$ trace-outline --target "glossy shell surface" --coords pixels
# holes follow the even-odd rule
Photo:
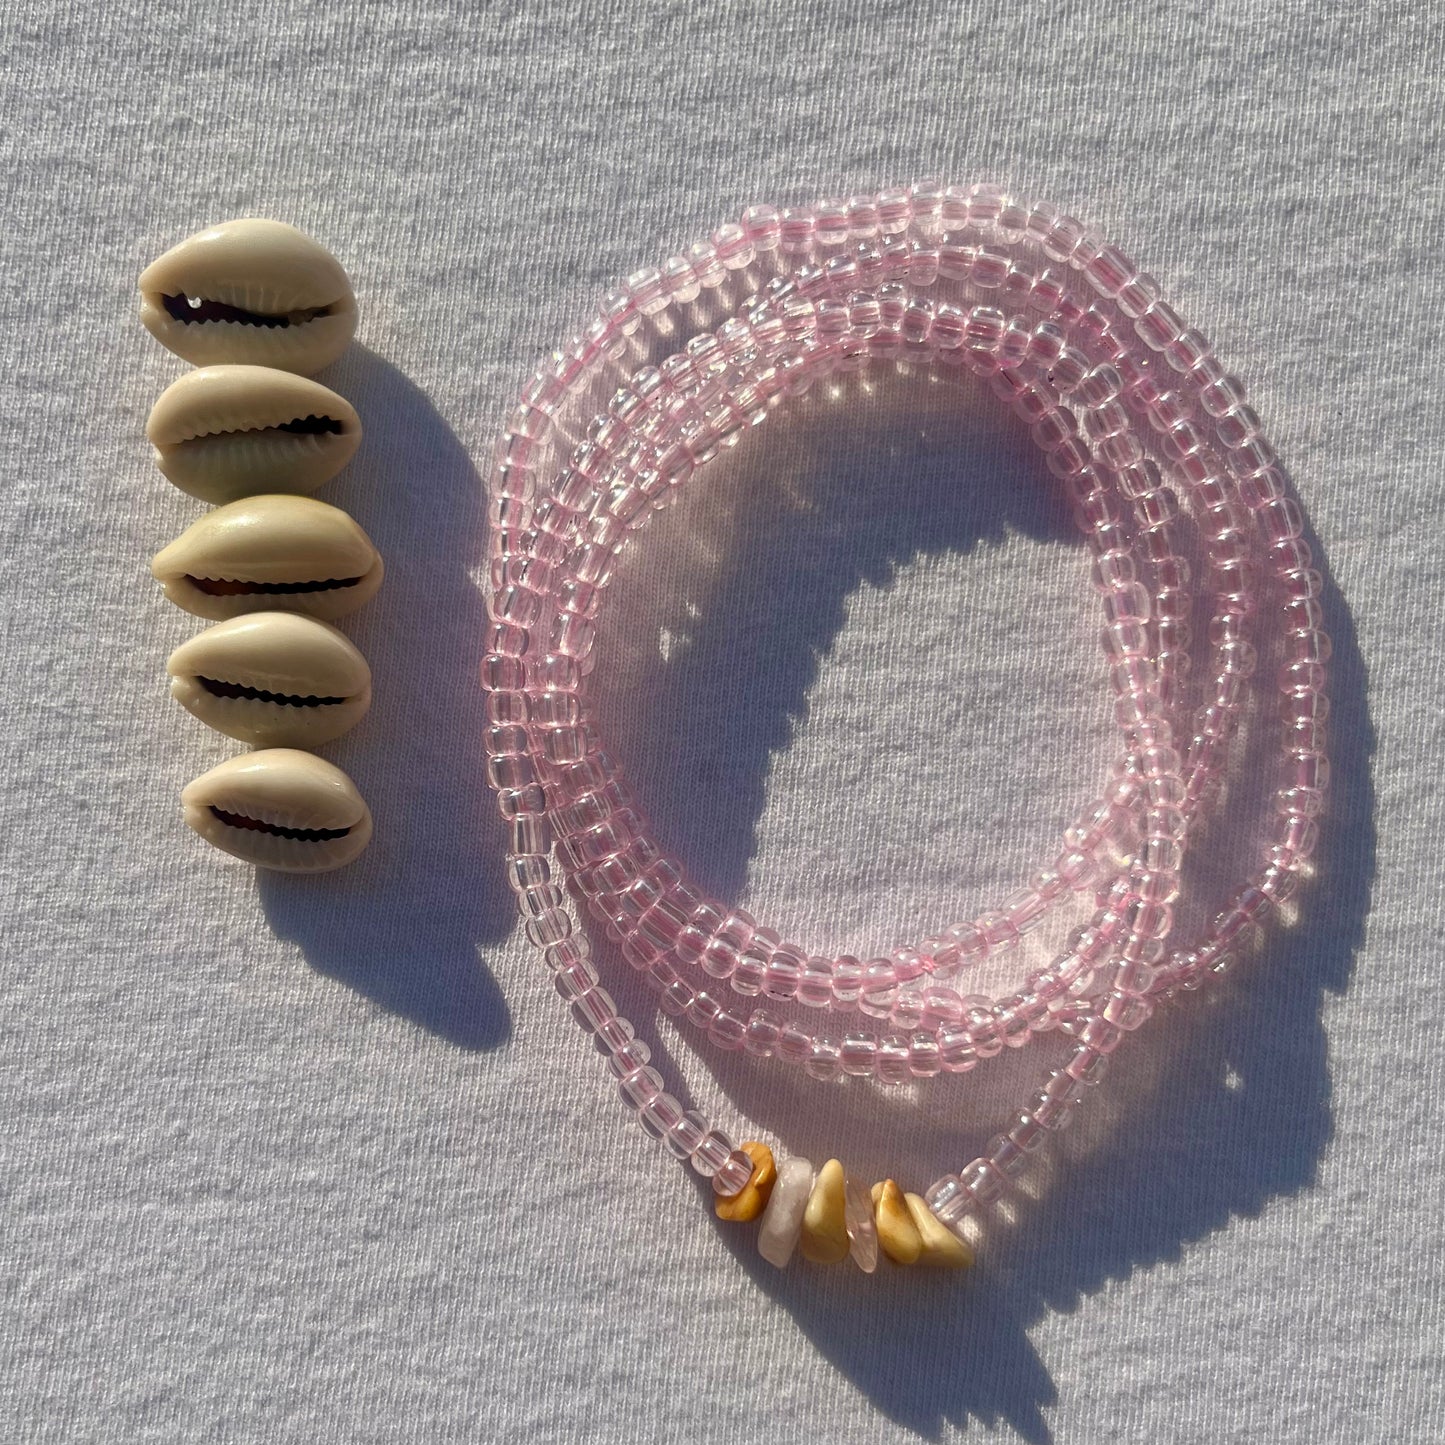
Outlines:
[[[170,600],[195,615],[218,621],[250,612],[284,610],[329,620],[348,614],[368,601],[380,587],[384,571],[381,557],[363,529],[345,512],[309,497],[269,494],[248,498],[217,508],[202,517],[152,559],[152,572]]]
[[[346,399],[313,380],[269,367],[225,365],[196,369],[174,382],[158,399],[145,426],[159,469],[176,487],[206,502],[222,504],[260,493],[309,494],[336,475],[350,460],[361,440],[361,421]]]
[[[310,753],[277,747],[232,758],[192,781],[181,793],[185,822],[210,844],[257,867],[290,872],[321,872],[344,866],[362,853],[373,835],[370,811],[351,779],[338,768]]]
[[[349,344],[356,326],[356,305],[348,277],[338,261],[319,243],[290,225],[272,220],[244,218],[209,227],[179,243],[148,266],[139,279],[142,323],[164,346],[197,366],[234,363],[264,365],[309,376],[335,360]]]
[[[167,662],[172,696],[199,720],[230,737],[261,747],[313,747],[335,739],[353,727],[368,710],[371,698],[371,674],[366,660],[350,640],[330,625],[303,615],[277,611],[253,613],[221,622],[176,648]]]

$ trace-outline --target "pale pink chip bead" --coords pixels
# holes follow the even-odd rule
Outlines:
[[[878,1259],[878,1245],[873,1204],[869,1187],[850,1175],[845,1182],[845,1221],[849,1239],[850,1257],[864,1273],[871,1274],[876,1270]]]
[[[790,1157],[779,1167],[777,1179],[760,1223],[758,1238],[759,1253],[767,1262],[780,1269],[786,1267],[795,1249],[814,1176],[814,1168],[808,1160],[798,1157]]]

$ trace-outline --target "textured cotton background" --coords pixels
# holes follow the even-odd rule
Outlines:
[[[1441,13],[1435,4],[744,4],[127,4],[12,2],[1,21],[4,221],[0,231],[4,846],[0,987],[0,1440],[33,1442],[900,1441],[997,1435],[1039,1442],[1438,1442],[1443,1436],[1439,1001],[1442,526]],[[1316,888],[1237,985],[1155,1022],[970,1282],[759,1265],[749,1231],[717,1229],[695,1184],[638,1133],[517,939],[477,755],[481,469],[513,388],[614,278],[673,251],[756,199],[805,200],[927,174],[1002,181],[1092,219],[1143,261],[1248,383],[1309,511],[1329,572],[1339,789]],[[823,947],[878,948],[1012,888],[1096,782],[1108,745],[1082,558],[1057,497],[1014,423],[920,379],[808,397],[648,533],[619,581],[602,711],[665,833],[705,880]],[[141,432],[150,403],[182,369],[134,320],[142,264],[201,225],[240,213],[288,218],[337,251],[362,302],[359,345],[325,375],[364,415],[364,451],[325,497],[354,511],[388,556],[387,588],[348,628],[374,663],[378,701],[363,727],[330,750],[372,800],[378,838],[361,866],[322,880],[263,879],[202,847],[179,823],[178,788],[236,749],[166,701],[163,660],[196,626],[158,597],[146,560],[201,510],[155,474]],[[1042,1067],[1035,1055],[918,1099],[808,1084],[679,1045],[623,978],[667,1072],[728,1126],[919,1183],[968,1159]]]

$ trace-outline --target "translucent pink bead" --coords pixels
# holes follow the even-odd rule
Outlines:
[[[745,1051],[757,1057],[769,1057],[776,1051],[782,1032],[781,1020],[767,1010],[757,1009],[749,1017],[744,1031],[743,1046]]]
[[[650,1067],[639,1067],[622,1078],[619,1082],[619,1091],[626,1102],[638,1108],[650,1102],[664,1092],[662,1077],[658,1071]]]
[[[598,986],[599,975],[590,961],[584,958],[559,967],[553,975],[555,987],[560,996],[569,1001],[574,1001]]]
[[[1025,1112],[1019,1116],[1007,1137],[1020,1150],[1026,1153],[1035,1151],[1043,1144],[1048,1131],[1032,1114]]]
[[[891,1034],[879,1040],[874,1063],[874,1071],[879,1081],[885,1084],[902,1084],[913,1076],[911,1053],[909,1040],[901,1035]]]
[[[930,1033],[915,1033],[908,1041],[907,1061],[909,1074],[915,1078],[932,1078],[943,1070],[939,1038]]]
[[[865,968],[858,1003],[859,1010],[868,1016],[881,1019],[887,1019],[898,996],[898,980],[894,966],[890,961],[879,959],[868,964]]]
[[[952,1073],[967,1072],[976,1066],[981,1056],[975,1046],[972,1033],[964,1026],[944,1026],[937,1035],[938,1057],[943,1070]]]
[[[843,1038],[839,1052],[839,1059],[843,1073],[865,1076],[874,1073],[878,1051],[878,1041],[875,1034],[848,1034]]]
[[[713,1175],[712,1186],[715,1193],[722,1197],[732,1197],[741,1191],[751,1179],[754,1167],[752,1159],[741,1150],[735,1149]]]
[[[844,956],[837,961],[831,972],[831,990],[836,1004],[848,1004],[856,1001],[860,995],[864,983],[865,969],[861,962],[855,958]]]
[[[664,1142],[678,1158],[690,1158],[708,1132],[707,1120],[697,1111],[686,1111],[671,1128]]]
[[[716,1046],[726,1051],[732,1051],[742,1048],[746,1039],[747,1029],[745,1021],[730,1011],[723,1010],[713,1020],[708,1029],[708,1036]]]
[[[859,1180],[849,1176],[845,1182],[845,1224],[849,1238],[850,1256],[856,1265],[866,1274],[872,1274],[877,1266],[879,1252],[875,1222],[874,1207],[868,1187]]]
[[[996,1136],[988,1142],[988,1155],[991,1163],[1007,1178],[1013,1178],[1022,1173],[1028,1162],[1028,1153],[1012,1139],[1006,1136]]]
[[[1066,1073],[1083,1083],[1092,1085],[1100,1081],[1107,1068],[1109,1055],[1086,1048],[1079,1051],[1065,1066]]]
[[[818,1037],[812,1041],[809,1055],[804,1065],[806,1071],[810,1077],[822,1081],[833,1079],[840,1075],[842,1064],[842,1052],[838,1041],[825,1037]]]
[[[639,1122],[647,1133],[663,1141],[671,1152],[678,1155],[679,1149],[672,1141],[672,1132],[683,1121],[685,1112],[681,1104],[669,1094],[662,1093],[655,1096],[638,1110]],[[685,1157],[687,1151],[683,1150],[679,1157]]]
[[[796,997],[807,961],[800,951],[789,946],[781,946],[770,955],[766,963],[763,981],[763,990],[768,997],[783,1000]]]
[[[1003,1193],[1006,1182],[1001,1172],[988,1159],[976,1159],[960,1171],[959,1179],[962,1186],[978,1205],[987,1205],[997,1200]]]
[[[707,1178],[712,1178],[729,1163],[734,1151],[733,1143],[724,1133],[714,1129],[706,1132],[690,1153],[690,1161],[695,1171]]]
[[[762,252],[772,251],[778,246],[780,231],[780,215],[776,207],[766,205],[749,206],[742,219],[742,228],[757,251]]]
[[[796,990],[796,1000],[806,1006],[816,1008],[826,1008],[831,1006],[833,999],[831,968],[827,959],[814,957],[806,959],[802,965]]]
[[[958,1175],[948,1174],[936,1181],[926,1190],[924,1198],[930,1209],[940,1221],[952,1228],[956,1226],[976,1208],[979,1202]]]
[[[608,1060],[608,1067],[619,1079],[624,1078],[633,1071],[650,1063],[651,1051],[646,1043],[634,1038],[612,1051]],[[614,1016],[608,1023],[615,1024],[627,1022]]]

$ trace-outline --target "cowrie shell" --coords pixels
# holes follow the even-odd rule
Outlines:
[[[151,570],[170,600],[197,616],[219,620],[259,611],[285,610],[330,620],[356,610],[375,594],[383,578],[383,561],[364,531],[346,512],[306,496],[260,495],[231,503],[207,513],[154,557]]]
[[[226,363],[257,364],[310,375],[336,359],[349,343],[356,327],[356,304],[346,272],[328,251],[296,228],[273,220],[249,218],[230,221],[196,233],[156,259],[140,276],[141,320],[164,346],[197,366]]]
[[[167,662],[173,698],[201,721],[232,738],[261,747],[313,747],[341,736],[359,721],[371,704],[371,674],[365,658],[341,632],[313,618],[286,612],[257,612],[221,622],[176,648]]]
[[[325,872],[351,862],[364,850],[373,835],[370,811],[351,779],[337,767],[309,753],[287,748],[273,748],[232,758],[190,782],[180,795],[187,824],[211,845],[259,867],[292,872]]]
[[[362,437],[358,414],[344,398],[313,380],[273,368],[247,365],[221,365],[194,370],[166,388],[151,411],[145,428],[161,472],[181,490],[206,502],[222,504],[259,493],[310,493],[329,480],[351,459]]]

